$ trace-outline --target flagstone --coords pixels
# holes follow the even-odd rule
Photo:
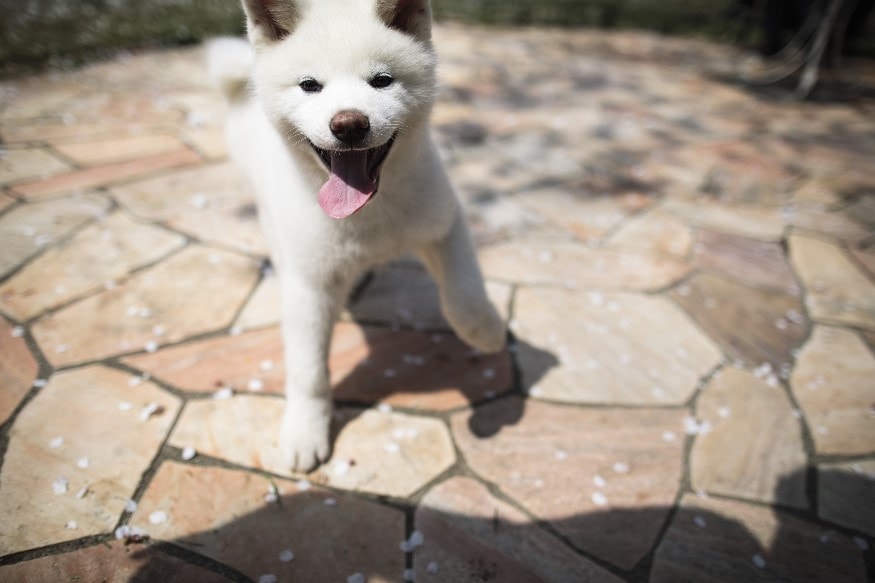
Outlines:
[[[120,203],[142,218],[154,221],[159,221],[204,241],[250,253],[264,255],[268,252],[257,218],[257,213],[251,189],[237,168],[231,162],[215,165],[207,165],[163,174],[159,176],[114,188],[113,192]]]
[[[6,184],[27,179],[47,177],[70,170],[72,166],[53,155],[46,148],[14,148],[12,149],[5,149],[0,157],[0,184]]]
[[[815,321],[844,324],[875,330],[875,286],[843,252],[838,246],[825,241],[794,235],[789,238],[790,257],[793,265],[807,291],[805,299],[807,307]]]
[[[64,140],[57,140],[50,142],[55,150],[59,152],[69,159],[83,165],[97,165],[157,155],[183,149],[185,145],[172,135],[164,134],[143,134],[134,136],[109,137],[78,139],[74,141]]]
[[[652,204],[653,198],[642,192],[610,192],[602,195],[589,193],[578,188],[556,187],[522,193],[515,198],[530,211],[541,215],[559,225],[582,241],[599,240],[631,214],[638,212]]]
[[[0,248],[0,277],[4,276],[48,245],[60,239],[87,222],[104,214],[111,205],[107,199],[98,195],[89,193],[78,197],[19,205],[0,217],[0,241],[4,241]]]
[[[476,581],[488,579],[522,581],[621,581],[617,577],[577,554],[537,526],[532,519],[513,506],[491,495],[484,485],[468,477],[453,477],[430,490],[416,510],[415,529],[424,535],[424,543],[414,554],[415,578],[419,581]]]
[[[621,225],[619,229],[608,241],[608,246],[613,248],[654,252],[683,257],[687,255],[692,246],[693,235],[685,223],[667,212],[658,209],[630,218]]]
[[[318,488],[304,490],[291,481],[272,479],[249,473],[221,468],[189,466],[173,462],[165,462],[150,483],[129,523],[144,530],[153,538],[169,542],[233,567],[255,581],[269,574],[281,581],[295,580],[310,581],[334,580],[343,581],[355,572],[367,573],[369,581],[398,581],[404,568],[404,555],[397,546],[405,537],[405,518],[402,512],[375,502]],[[276,503],[264,502],[270,487],[276,488],[279,499]],[[167,521],[155,525],[151,519],[154,512],[164,512]],[[291,561],[281,554],[291,550]]]
[[[645,555],[654,543],[679,488],[683,466],[682,410],[654,409],[581,409],[508,398],[481,407],[471,418],[471,412],[456,413],[451,419],[451,429],[461,452],[472,471],[495,484],[539,519],[547,522],[575,546],[624,569],[629,569]],[[493,435],[488,428],[502,424],[502,429]]]
[[[685,277],[690,271],[690,267],[675,259],[654,254],[641,254],[618,251],[592,249],[582,245],[569,242],[541,241],[500,243],[483,249],[479,253],[481,267],[487,277],[503,281],[529,285],[548,284],[579,287],[627,288],[641,290],[659,290]]]
[[[6,422],[30,389],[37,376],[39,368],[24,339],[18,332],[24,332],[0,317],[0,425]]]
[[[852,248],[851,253],[858,262],[869,272],[870,278],[875,277],[875,248],[869,247],[868,248],[862,249]]]
[[[195,581],[199,583],[226,583],[232,580],[213,572],[147,546],[128,546],[122,541],[112,541],[59,554],[46,556],[0,567],[0,579],[7,581],[29,581],[100,582],[123,581],[135,582],[160,581],[167,583],[185,583]]]
[[[776,372],[793,360],[793,352],[806,338],[809,326],[800,298],[753,288],[713,275],[704,273],[694,277],[681,287],[672,290],[671,297],[682,306],[711,338],[720,345],[729,357],[755,368],[769,362],[772,371]]]
[[[29,200],[37,200],[64,193],[103,186],[166,169],[200,163],[200,158],[188,148],[184,148],[137,159],[100,165],[56,175],[49,178],[15,185],[13,191]]]
[[[794,295],[800,294],[800,288],[786,258],[784,251],[780,243],[766,242],[704,230],[698,230],[695,248],[694,264],[701,269],[717,271],[754,286]]]
[[[233,325],[242,330],[248,330],[267,327],[279,324],[281,313],[281,291],[278,277],[272,273],[263,278]]]
[[[43,78],[27,79],[17,86],[16,91],[7,97],[8,101],[0,114],[0,119],[4,124],[15,121],[42,116],[55,111],[63,104],[70,103],[74,98],[83,94],[83,88],[74,83],[57,84],[48,82]]]
[[[714,493],[801,508],[808,508],[805,490],[805,470],[807,463],[800,422],[793,415],[793,406],[779,384],[771,386],[765,381],[742,369],[728,368],[714,376],[698,398],[695,409],[697,421],[710,429],[697,436],[691,455],[691,476],[693,489]]]
[[[229,252],[216,250],[197,245],[191,245],[152,268],[139,272],[118,286],[65,307],[38,321],[32,328],[33,334],[49,361],[60,366],[158,347],[229,326],[257,280],[258,270],[254,261]],[[211,276],[202,276],[208,267]]]
[[[872,414],[872,406],[875,401],[875,357],[858,335],[854,331],[818,325],[799,354],[790,381],[794,396],[804,413],[818,454],[850,455],[875,453],[875,418]]]
[[[14,198],[0,191],[0,213],[1,213],[8,208],[16,204],[17,200]]]
[[[98,289],[108,282],[124,277],[133,270],[157,260],[183,245],[186,241],[182,236],[136,222],[117,212],[83,230],[72,238],[48,250],[9,280],[0,286],[0,307],[15,318],[26,320],[46,310],[54,308]]]
[[[733,205],[702,201],[698,202],[686,201],[671,197],[661,207],[695,226],[732,235],[765,241],[778,241],[782,239],[785,228],[784,222],[779,210],[753,205]]]
[[[802,229],[848,241],[861,241],[871,236],[875,231],[871,225],[866,225],[854,211],[853,207],[835,211],[830,211],[802,206],[804,207],[794,209],[789,219],[794,229]]]
[[[339,323],[335,329],[329,360],[329,366],[335,399],[343,402],[384,403],[393,406],[420,410],[445,411],[489,399],[508,391],[513,387],[513,372],[510,354],[505,351],[491,355],[474,355],[469,347],[451,334],[436,334]]]
[[[121,515],[127,499],[132,496],[141,476],[157,453],[179,409],[179,400],[147,381],[132,389],[128,374],[97,366],[55,374],[19,414],[9,433],[9,442],[0,476],[0,513],[9,527],[0,531],[0,553],[5,554],[112,531]],[[157,407],[154,414],[144,419],[141,411],[152,402]],[[64,526],[71,520],[77,524],[76,530]]]
[[[848,538],[831,531],[823,543],[822,538],[825,534],[823,527],[769,508],[752,506],[736,501],[698,498],[691,495],[685,495],[661,543],[657,548],[650,580],[657,583],[680,581],[860,581],[866,581],[866,569],[860,550]]]
[[[818,466],[818,515],[823,519],[862,532],[871,537],[875,535],[875,460],[863,460],[858,462],[822,464]]]
[[[716,345],[690,323],[679,309],[663,298],[627,293],[524,288],[516,291],[515,318],[512,329],[517,337],[528,344],[521,345],[517,356],[524,386],[532,397],[578,403],[621,404],[683,404],[692,396],[701,377],[711,371],[723,358]],[[549,368],[549,354],[559,361],[558,366]]]

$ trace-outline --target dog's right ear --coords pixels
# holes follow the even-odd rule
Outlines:
[[[290,34],[299,19],[301,8],[298,0],[242,0],[243,8],[247,18],[247,33],[251,44],[256,48],[276,42],[284,38]]]

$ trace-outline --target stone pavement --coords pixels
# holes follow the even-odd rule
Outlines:
[[[265,252],[250,193],[226,158],[221,132],[223,105],[205,79],[200,48],[132,55],[72,72],[2,82],[0,185],[0,581],[644,581],[864,581],[874,573],[875,501],[875,102],[794,103],[726,81],[741,56],[728,47],[637,33],[533,30],[493,31],[445,25],[437,28],[442,88],[434,119],[440,143],[468,210],[490,293],[507,318],[513,341],[506,353],[485,358],[472,353],[445,329],[432,283],[416,263],[405,258],[374,274],[361,286],[335,332],[330,366],[337,393],[336,438],[332,460],[308,476],[289,475],[278,461],[274,442],[283,378],[274,277],[260,268]],[[856,79],[873,79],[872,66],[856,71]]]

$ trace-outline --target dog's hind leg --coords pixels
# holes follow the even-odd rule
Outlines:
[[[468,344],[484,353],[498,352],[505,345],[506,335],[504,323],[487,297],[482,277],[463,215],[457,210],[453,223],[448,233],[441,239],[433,242],[418,250],[418,255],[436,281],[439,289],[442,313],[459,337]]]

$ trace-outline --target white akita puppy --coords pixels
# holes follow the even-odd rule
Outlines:
[[[332,328],[357,277],[366,269],[408,251],[415,252],[438,283],[443,314],[461,339],[483,352],[497,352],[505,343],[505,326],[488,300],[460,206],[429,134],[428,119],[435,92],[435,57],[431,42],[431,14],[428,0],[243,0],[251,49],[244,41],[225,39],[213,42],[208,51],[212,77],[221,85],[231,101],[227,132],[232,158],[248,172],[257,194],[261,216],[282,290],[282,323],[286,371],[286,405],[280,432],[280,445],[291,470],[306,471],[328,458],[331,399],[327,363]]]

